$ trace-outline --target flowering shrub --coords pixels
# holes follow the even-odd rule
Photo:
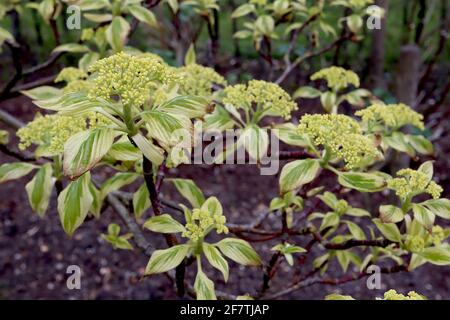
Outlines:
[[[166,273],[174,279],[180,296],[186,292],[197,299],[236,298],[277,298],[294,290],[303,278],[286,285],[285,291],[269,294],[270,283],[283,256],[290,268],[296,268],[311,256],[309,277],[325,273],[335,259],[344,273],[356,268],[363,275],[371,265],[388,264],[381,272],[411,271],[426,263],[443,266],[450,265],[449,229],[443,223],[450,218],[450,200],[442,197],[443,187],[433,180],[433,160],[424,161],[415,169],[405,167],[392,174],[386,167],[392,153],[423,159],[436,154],[425,130],[424,116],[406,105],[385,102],[367,89],[360,88],[360,79],[355,71],[333,66],[314,71],[309,78],[314,83],[298,88],[292,95],[282,84],[292,71],[307,59],[326,52],[324,42],[342,31],[326,19],[328,12],[336,7],[347,7],[342,37],[331,41],[332,46],[360,37],[365,9],[373,1],[316,1],[314,6],[307,0],[245,1],[230,14],[233,19],[246,21],[233,36],[238,39],[251,38],[256,52],[279,74],[278,78],[238,80],[199,63],[193,43],[188,46],[183,64],[168,63],[162,56],[130,47],[127,42],[138,21],[157,29],[159,23],[152,10],[160,1],[43,1],[29,3],[49,24],[56,20],[66,3],[78,5],[93,26],[82,30],[78,42],[57,45],[52,54],[83,54],[76,65],[63,68],[57,73],[52,86],[45,85],[21,91],[41,110],[29,123],[17,130],[18,148],[31,156],[15,155],[21,161],[1,164],[0,183],[32,175],[25,188],[31,208],[44,218],[48,210],[54,188],[57,194],[57,208],[62,227],[70,238],[89,216],[102,219],[102,213],[110,205],[125,222],[125,231],[116,223],[111,223],[102,238],[115,249],[140,250],[149,257],[144,275]],[[279,151],[276,156],[286,160],[279,175],[278,195],[268,204],[270,215],[279,215],[281,227],[267,224],[268,213],[246,225],[234,224],[216,196],[206,197],[194,180],[162,177],[166,168],[182,168],[181,163],[190,163],[194,147],[201,146],[194,133],[200,125],[205,132],[223,132],[227,129],[237,129],[238,140],[215,155],[215,164],[223,164],[225,156],[241,146],[260,165],[270,146],[268,131],[272,131],[291,151]],[[177,24],[181,15],[198,18],[208,25],[211,39],[212,65],[217,61],[214,48],[218,10],[222,10],[218,1],[175,1],[161,1],[160,6],[168,5]],[[239,293],[217,291],[215,280],[204,266],[209,265],[220,271],[225,282],[233,276],[230,260],[262,274],[262,288]],[[346,195],[380,194],[387,202],[366,208]],[[187,202],[177,204],[165,199],[160,189],[163,183],[172,184]],[[324,113],[309,114],[302,111],[302,100],[319,98]],[[302,54],[293,47],[304,29],[310,33],[311,49]],[[26,5],[17,0],[0,5],[0,17],[13,10],[25,10]],[[0,43],[14,48],[18,43],[10,31],[0,28]],[[392,290],[384,294],[385,300],[422,299],[416,292],[404,296]],[[288,45],[281,68],[271,49],[274,44]],[[155,248],[143,233],[163,235],[168,246]],[[251,242],[276,241],[266,253]],[[116,173],[102,181],[99,174],[107,166]],[[333,177],[333,188],[320,182],[327,173]],[[7,151],[8,133],[1,131],[0,141]],[[186,277],[185,268],[196,270],[195,278]],[[349,296],[330,295],[327,299],[341,299]],[[312,255],[315,244],[321,249],[319,254]],[[314,84],[323,83],[324,90],[315,89]],[[319,277],[316,283],[328,283]],[[133,192],[122,191],[127,185]]]

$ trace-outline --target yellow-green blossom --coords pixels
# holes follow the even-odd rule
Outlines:
[[[396,290],[391,289],[391,290],[388,291],[384,293],[384,300],[424,300],[427,299],[423,296],[413,291],[410,291],[407,296],[397,293]]]
[[[53,154],[59,154],[63,152],[65,143],[71,136],[88,128],[101,127],[109,125],[110,121],[100,114],[93,112],[83,117],[62,116],[57,114],[47,115],[41,116],[43,115],[38,114],[35,119],[22,128],[17,131],[17,135],[20,140],[19,147],[22,151],[33,144],[44,147],[47,152]]]
[[[97,74],[94,80],[94,85],[89,94],[91,98],[100,97],[106,99],[111,99],[118,95],[124,105],[137,106],[141,106],[149,97],[151,88],[154,88],[155,83],[159,83],[164,84],[171,83],[179,78],[166,64],[153,57],[149,56],[140,57],[132,56],[122,52],[96,62],[89,70]]]
[[[87,80],[77,80],[69,82],[63,89],[62,89],[65,94],[68,93],[84,91],[88,92],[91,88],[92,86],[92,82]]]
[[[183,232],[182,236],[192,240],[196,241],[204,237],[206,233],[213,229],[215,229],[218,234],[224,233],[227,234],[229,229],[225,226],[226,220],[226,216],[219,214],[211,214],[208,210],[197,208],[193,210],[191,217],[191,221],[186,224],[186,231]]]
[[[94,30],[91,28],[84,28],[82,31],[81,36],[81,40],[84,41],[91,40],[94,36]]]
[[[370,139],[363,135],[360,127],[357,121],[345,115],[325,114],[317,114],[311,115],[307,114],[302,117],[298,129],[299,134],[307,135],[315,146],[324,146],[329,148],[333,155],[343,159],[346,163],[346,167],[350,169],[359,167],[364,164],[367,159],[372,159],[376,157],[378,152],[374,144]]]
[[[342,199],[338,201],[336,207],[336,212],[340,214],[342,214],[346,212],[348,208],[348,202],[345,200]]]
[[[331,66],[333,67],[326,68],[318,71],[311,76],[311,80],[325,79],[329,88],[336,92],[343,89],[348,87],[351,84],[356,87],[360,87],[360,82],[359,78],[357,74],[350,70],[344,69],[340,67]]]
[[[395,190],[396,194],[401,198],[405,199],[423,193],[428,193],[435,199],[439,198],[443,190],[442,187],[433,181],[430,181],[429,177],[425,173],[408,168],[406,169],[402,169],[397,172],[397,178],[391,179],[387,181],[388,188]]]
[[[259,80],[250,80],[247,85],[237,84],[239,85],[230,86],[225,88],[223,102],[226,104],[231,104],[237,108],[241,108],[249,110],[252,106],[252,104],[256,104],[263,109],[263,113],[266,114],[281,116],[288,120],[291,116],[291,112],[297,109],[297,105],[288,94],[277,84]]]
[[[440,226],[433,226],[431,231],[431,235],[433,243],[436,246],[440,246],[442,242],[445,238],[445,233],[444,229]]]
[[[183,77],[179,84],[180,85],[179,92],[182,95],[189,95],[208,96],[212,93],[213,89],[213,85],[216,84],[223,86],[227,84],[226,80],[213,69],[211,68],[195,64],[190,64],[190,65],[177,69],[178,73]]]
[[[425,247],[425,241],[420,235],[410,236],[408,234],[406,242],[406,247],[407,247],[409,251],[416,253],[422,251]]]
[[[68,67],[63,69],[62,69],[58,75],[55,80],[56,84],[58,82],[65,82],[70,83],[70,82],[78,80],[87,78],[87,76],[86,72],[77,68],[72,67]]]
[[[412,125],[424,131],[423,115],[420,114],[411,109],[410,107],[404,104],[400,103],[401,104],[389,104],[391,105],[376,104],[362,110],[357,111],[355,114],[361,117],[364,122],[370,125],[370,123],[380,123],[392,128],[397,129],[403,126],[408,125]]]

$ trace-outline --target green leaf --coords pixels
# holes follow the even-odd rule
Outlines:
[[[98,99],[94,101],[89,99],[86,93],[82,91],[80,92],[75,92],[62,95],[63,96],[47,99],[34,101],[32,102],[41,108],[49,110],[57,111],[60,115],[64,115],[77,116],[85,115],[89,112],[94,111],[98,108],[101,108],[104,102],[97,101]]]
[[[194,285],[194,288],[197,296],[197,300],[215,300],[217,299],[215,294],[214,283],[204,274],[202,270],[198,270],[197,273]]]
[[[84,221],[93,202],[93,198],[89,189],[90,178],[90,174],[86,173],[77,180],[72,182],[62,191],[58,197],[58,211],[61,223],[65,232],[70,236],[74,233],[74,232]]]
[[[130,141],[122,141],[124,142],[120,142],[114,143],[110,150],[108,151],[108,155],[112,157],[113,159],[121,161],[136,161],[142,159],[142,154],[140,150],[129,142]]]
[[[203,128],[205,132],[212,131],[222,131],[233,128],[235,124],[234,120],[231,117],[224,107],[220,106],[221,105],[216,105],[212,113],[205,116],[205,122]]]
[[[223,213],[222,205],[221,204],[217,198],[213,196],[214,197],[210,197],[202,204],[201,209],[204,210],[208,211],[211,215],[222,215]]]
[[[322,195],[317,195],[317,197],[329,207],[334,210],[336,210],[338,204],[338,200],[336,196],[332,193],[327,191]]]
[[[421,135],[408,135],[407,137],[412,147],[419,153],[426,155],[432,155],[434,154],[434,150],[433,145],[430,141],[423,136]]]
[[[145,222],[143,227],[148,229],[154,232],[163,233],[176,233],[183,232],[186,230],[184,226],[177,221],[172,218],[169,214],[163,214],[151,217]]]
[[[435,215],[429,210],[424,206],[419,204],[413,204],[412,207],[414,215],[414,218],[423,226],[428,229],[432,229],[430,228],[434,225]]]
[[[358,33],[358,32],[361,28],[363,24],[363,20],[362,19],[359,15],[355,14],[354,14],[347,17],[347,25],[350,30],[354,33]]]
[[[427,262],[428,261],[421,256],[415,253],[413,253],[411,257],[410,263],[409,263],[408,267],[408,271],[411,271],[417,268]]]
[[[104,23],[109,22],[113,19],[113,15],[109,14],[97,14],[89,13],[85,13],[84,12],[83,17],[90,21],[97,23]]]
[[[79,1],[77,4],[83,12],[84,11],[88,11],[97,10],[110,7],[110,1],[108,0],[82,0],[84,1]]]
[[[215,244],[225,256],[238,263],[243,265],[252,266],[258,266],[262,263],[260,258],[248,242],[240,239],[226,238]]]
[[[20,91],[21,93],[30,98],[34,100],[44,100],[62,96],[62,92],[60,89],[48,86],[42,86],[29,90],[24,90]]]
[[[332,92],[327,91],[327,92],[322,93],[320,96],[321,103],[324,109],[328,112],[332,112],[332,111],[336,104],[336,94]]]
[[[273,199],[272,199],[269,207],[270,211],[274,211],[282,208],[286,206],[284,199],[277,197]]]
[[[209,103],[205,98],[197,96],[185,95],[187,96],[177,96],[163,103],[156,108],[159,111],[167,113],[174,115],[178,115],[183,116],[190,118],[200,118],[204,116],[207,112],[208,107]]]
[[[298,160],[291,162],[284,166],[281,172],[279,181],[280,187],[280,192],[283,193],[296,189],[314,180],[318,174],[320,169],[320,165],[317,160],[309,159],[303,160]]]
[[[0,28],[0,46],[7,40],[13,43],[15,42],[13,35],[7,30],[1,27]],[[0,51],[1,53],[1,49]]]
[[[395,206],[391,205],[381,205],[379,209],[380,214],[380,218],[383,223],[396,223],[401,221],[404,219],[404,215],[403,211],[399,208]]]
[[[320,229],[321,231],[326,229],[335,227],[339,224],[340,220],[339,214],[335,212],[328,212],[324,217],[321,224]]]
[[[151,11],[144,7],[140,5],[131,5],[127,7],[130,12],[134,17],[140,21],[145,23],[152,27],[157,27],[158,25],[155,15]]]
[[[244,16],[254,11],[255,11],[255,6],[252,4],[247,4],[249,3],[245,4],[244,4],[236,8],[233,12],[231,16],[231,18],[236,18]]]
[[[93,214],[97,219],[100,218],[102,206],[103,204],[103,198],[101,198],[100,192],[92,182],[92,180],[89,184],[89,189],[92,196],[93,197],[93,201],[90,209],[89,212]]]
[[[336,254],[337,259],[344,273],[346,273],[347,272],[350,261],[348,253],[345,251],[338,250],[335,254]]]
[[[202,192],[195,183],[195,182],[189,179],[168,179],[168,181],[172,182],[178,191],[185,199],[189,201],[193,208],[200,208],[205,201],[205,198]]]
[[[50,198],[55,180],[52,176],[53,172],[52,166],[50,163],[46,163],[39,169],[34,177],[25,187],[31,207],[36,212],[42,217],[44,216],[49,204]]]
[[[443,198],[441,199],[433,199],[422,202],[421,205],[425,206],[427,208],[434,214],[442,218],[450,220],[450,200],[448,199]]]
[[[450,265],[450,247],[448,246],[443,246],[439,247],[431,247],[423,249],[420,253],[418,253],[421,257],[425,259],[429,262],[436,265]]]
[[[350,207],[345,213],[345,214],[356,217],[365,217],[363,216],[371,217],[371,213],[366,210],[360,208],[356,208]]]
[[[229,273],[229,269],[227,261],[225,260],[220,252],[217,248],[212,245],[207,243],[203,243],[203,252],[205,256],[211,265],[222,273],[225,281],[226,282],[228,281]]]
[[[383,142],[384,142],[392,148],[401,152],[402,152],[406,153],[412,157],[416,156],[415,155],[415,151],[409,143],[407,138],[406,135],[400,132],[393,132],[391,136],[383,136]]]
[[[396,224],[392,223],[383,223],[380,219],[376,218],[372,220],[374,222],[378,229],[385,238],[394,242],[401,242],[401,234]]]
[[[103,199],[109,194],[113,192],[118,190],[124,186],[128,185],[134,182],[139,176],[138,174],[129,172],[119,172],[109,179],[104,183],[103,184],[100,191],[101,193],[101,198]]]
[[[308,86],[298,88],[294,93],[293,96],[294,99],[301,98],[308,98],[310,99],[319,97],[321,94],[321,93],[318,89]]]
[[[250,125],[243,130],[239,138],[238,143],[238,148],[244,147],[252,159],[259,161],[266,155],[267,149],[269,144],[267,132],[255,125]]]
[[[158,147],[148,141],[148,139],[144,137],[141,133],[139,133],[132,137],[132,139],[147,159],[149,159],[152,163],[156,165],[160,165],[163,162],[164,158],[164,151]]]
[[[189,246],[185,244],[181,245],[177,245],[163,250],[156,250],[152,255],[148,263],[145,271],[145,275],[157,274],[158,273],[163,273],[175,268],[180,264],[187,255],[189,251]]]
[[[272,130],[272,131],[277,137],[277,138],[285,143],[290,145],[304,147],[308,146],[308,142],[304,135],[297,134],[297,130],[294,124],[290,123],[283,123],[285,124],[276,125]]]
[[[346,222],[348,228],[354,239],[358,240],[362,240],[366,239],[366,237],[363,231],[358,225],[354,223],[349,221],[345,221],[345,224]]]
[[[79,60],[78,65],[79,69],[83,70],[84,71],[88,71],[89,67],[94,63],[100,59],[100,57],[99,53],[95,52],[88,52]]]
[[[48,23],[49,21],[52,17],[54,13],[55,9],[55,1],[53,0],[44,0],[39,4],[38,9],[38,11],[45,21]]]
[[[386,180],[379,175],[372,173],[347,172],[346,172],[341,172],[338,177],[338,181],[342,186],[353,189],[363,192],[376,192],[385,189],[386,185]]]
[[[9,132],[5,130],[0,130],[0,145],[5,145],[9,143],[9,138],[10,140],[9,133]]]
[[[187,65],[195,64],[196,62],[196,55],[195,51],[194,44],[192,43],[189,48],[186,54],[184,59],[184,63],[187,67]]]
[[[123,18],[119,16],[113,18],[111,23],[106,30],[106,38],[112,49],[116,52],[120,52],[123,48],[129,32],[130,30],[130,26],[128,22]]]
[[[26,163],[17,162],[15,163],[7,163],[0,166],[0,183],[3,183],[7,181],[12,180],[18,179],[26,175],[32,171],[33,169],[37,168],[37,166],[32,164]]]
[[[128,240],[122,236],[115,238],[113,242],[110,243],[112,244],[114,249],[133,250],[133,247]]]
[[[254,26],[256,30],[257,30],[262,34],[268,36],[272,35],[271,34],[274,30],[275,26],[275,22],[273,18],[271,16],[267,15],[260,15],[255,22]]]
[[[114,223],[112,223],[108,225],[108,232],[110,235],[117,236],[121,233],[120,232],[121,229],[119,225]]]
[[[354,298],[348,295],[332,294],[330,294],[325,297],[325,300],[355,300]]]
[[[149,197],[149,193],[145,183],[139,187],[139,188],[133,195],[133,205],[134,213],[137,218],[141,217],[145,211],[149,208],[150,208],[151,204]]]
[[[152,111],[147,111],[141,114],[142,117],[146,123],[147,127],[149,130],[148,135],[164,144],[173,145],[179,142],[174,140],[175,136],[174,132],[181,129],[186,129],[189,133],[192,129],[192,124],[189,118],[181,115],[177,115],[171,114],[157,110],[150,110]]]
[[[167,0],[167,2],[174,13],[176,13],[179,9],[178,0]]]
[[[421,172],[427,175],[428,179],[428,183],[429,182],[432,180],[434,172],[433,165],[433,161],[427,161],[420,165],[420,166],[417,171]]]
[[[253,35],[253,33],[249,30],[241,30],[234,33],[233,38],[240,39],[244,39],[249,37]]]
[[[88,130],[75,134],[67,140],[64,146],[64,152],[63,167],[64,175],[68,176],[71,179],[75,179],[95,166],[109,150],[113,144],[115,132],[111,129],[107,128],[95,128],[97,129]]]
[[[67,43],[69,44],[65,44],[58,46],[54,49],[53,48],[53,53],[58,52],[65,52],[78,53],[82,53],[89,52],[90,50],[87,46],[75,43]]]

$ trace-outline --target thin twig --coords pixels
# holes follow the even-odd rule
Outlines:
[[[320,284],[337,285],[349,282],[358,280],[365,277],[369,275],[366,271],[367,269],[362,272],[355,273],[338,278],[325,278],[321,277],[305,278],[301,279],[301,280],[285,289],[275,293],[271,295],[265,296],[264,299],[269,300],[277,299],[281,297],[303,288],[308,287],[315,284]],[[386,274],[395,273],[403,271],[407,271],[407,266],[403,265],[387,268],[381,268],[380,273]]]
[[[284,81],[291,72],[301,63],[305,61],[310,58],[320,55],[327,52],[331,50],[336,46],[345,41],[353,38],[353,34],[348,34],[344,36],[339,38],[330,44],[326,47],[314,52],[308,52],[301,56],[296,59],[293,63],[289,65],[275,82],[275,83],[280,84]]]

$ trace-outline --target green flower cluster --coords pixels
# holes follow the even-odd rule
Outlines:
[[[407,238],[405,245],[406,243],[406,248],[410,251],[414,253],[421,252],[425,247],[425,241],[423,237],[419,235],[413,235],[415,236],[408,235]]]
[[[435,246],[440,246],[442,242],[446,237],[445,238],[445,233],[444,229],[440,226],[436,225],[437,226],[433,226],[431,232],[431,238]]]
[[[407,296],[397,293],[396,290],[391,289],[391,290],[388,291],[384,293],[384,300],[424,300],[427,299],[423,296],[413,291],[410,291]]]
[[[150,95],[150,89],[154,88],[155,83],[167,84],[179,80],[179,76],[177,76],[173,70],[159,60],[151,56],[136,57],[122,52],[98,61],[90,68],[90,72],[96,73],[96,77],[94,80],[94,85],[89,94],[90,98],[100,97],[106,99],[111,99],[116,96],[120,97],[123,104],[130,106],[139,106],[143,105]]]
[[[399,197],[404,199],[410,197],[423,193],[428,193],[435,199],[439,198],[443,190],[442,187],[433,181],[430,181],[429,177],[425,173],[408,168],[406,169],[402,169],[399,171],[397,173],[398,178],[390,179],[387,182],[388,188],[394,190]]]
[[[92,84],[91,82],[86,80],[88,76],[86,72],[77,68],[72,67],[68,67],[61,70],[55,80],[55,83],[62,82],[66,82],[67,84],[63,89],[64,94],[65,93],[77,92],[82,91],[87,91],[91,88]]]
[[[80,92],[81,91],[89,92],[92,87],[92,82],[87,80],[77,80],[69,82],[63,89],[62,89],[65,94],[68,93]]]
[[[178,74],[180,74],[182,78],[179,84],[179,93],[182,95],[187,95],[208,96],[212,93],[214,83],[222,86],[226,86],[227,84],[226,80],[213,69],[196,64],[191,64],[177,69]]]
[[[336,205],[336,211],[338,214],[342,214],[346,212],[348,208],[348,202],[345,200],[342,199],[338,201]]]
[[[376,104],[364,109],[356,112],[356,115],[361,117],[363,121],[368,124],[372,122],[373,123],[380,123],[392,128],[397,129],[403,126],[408,125],[412,125],[424,131],[423,115],[420,114],[411,109],[410,107],[404,104],[394,104],[386,105],[380,104]]]
[[[368,159],[374,159],[378,153],[373,141],[362,134],[361,129],[357,121],[345,115],[325,114],[316,114],[312,115],[306,114],[301,118],[298,130],[298,134],[307,135],[315,146],[324,146],[329,148],[333,155],[343,159],[347,168],[351,169],[359,167]]]
[[[57,114],[47,115],[41,116],[43,115],[38,114],[35,119],[22,128],[17,131],[17,135],[20,140],[19,147],[22,151],[33,144],[44,147],[47,152],[51,154],[61,154],[64,150],[64,144],[71,136],[88,128],[103,127],[109,125],[110,121],[102,115],[95,112],[91,112],[85,117],[62,116]]]
[[[291,116],[291,112],[297,109],[297,105],[288,94],[277,84],[259,80],[250,80],[247,85],[238,84],[233,86],[226,87],[224,90],[224,94],[223,103],[232,105],[237,108],[241,108],[249,110],[253,104],[262,107],[264,113],[272,115],[281,116],[289,120]]]
[[[87,73],[77,68],[71,67],[66,67],[68,68],[63,68],[58,75],[55,80],[56,83],[61,82],[67,82],[67,83],[78,80],[87,78]]]
[[[186,231],[182,232],[182,236],[191,239],[192,241],[196,241],[204,237],[207,233],[213,229],[215,229],[218,234],[225,233],[226,235],[229,231],[225,224],[226,222],[226,216],[219,214],[211,214],[208,210],[196,208],[197,209],[193,209],[192,215],[190,221],[186,225]]]
[[[426,235],[408,235],[405,244],[407,249],[412,252],[415,253],[421,252],[424,248],[433,245],[437,247],[441,245],[443,240],[445,240],[446,237],[444,229],[440,226],[436,225],[431,228]]]
[[[357,74],[350,70],[342,69],[344,68],[338,67],[333,66],[328,68],[323,69],[315,73],[311,76],[311,80],[325,79],[329,88],[336,92],[343,89],[348,87],[351,84],[356,87],[360,87],[360,82],[359,78]]]

